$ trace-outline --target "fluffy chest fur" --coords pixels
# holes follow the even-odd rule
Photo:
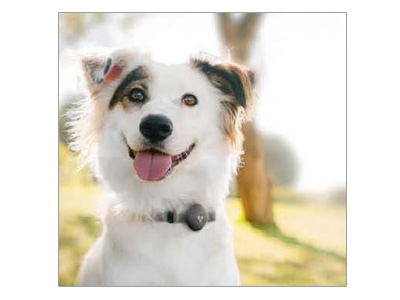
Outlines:
[[[208,224],[199,232],[190,231],[185,224],[147,223],[132,224],[124,221],[111,220],[107,223],[103,236],[99,239],[89,255],[93,258],[93,265],[82,271],[80,284],[84,285],[129,286],[159,286],[238,285],[239,281],[237,269],[232,249],[230,231],[226,220],[219,216],[217,221]],[[85,272],[91,272],[90,276],[86,276]]]

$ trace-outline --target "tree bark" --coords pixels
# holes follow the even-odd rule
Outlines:
[[[265,172],[264,165],[264,159],[261,140],[253,122],[248,122],[243,125],[244,145],[243,166],[240,168],[237,179],[238,193],[241,199],[245,215],[246,220],[262,225],[274,225],[272,199],[271,192],[272,188],[272,184]],[[230,52],[233,61],[242,64],[246,64],[249,58],[252,44],[257,28],[262,16],[260,13],[247,13],[238,20],[234,21],[231,14],[227,13],[221,13],[217,16],[223,42]]]

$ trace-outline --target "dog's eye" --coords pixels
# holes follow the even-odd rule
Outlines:
[[[138,102],[143,102],[145,99],[145,94],[143,90],[139,88],[133,88],[127,95],[127,97],[129,101],[137,103]]]
[[[182,101],[183,103],[188,106],[195,106],[198,102],[197,98],[194,95],[190,94],[185,94],[184,96],[183,94]]]

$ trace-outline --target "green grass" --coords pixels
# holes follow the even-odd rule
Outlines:
[[[253,225],[244,221],[239,201],[230,201],[227,206],[229,216],[234,225],[234,242],[235,252],[239,267],[242,285],[279,286],[346,286],[346,220],[344,207],[326,206],[308,203],[277,203],[274,207],[277,226],[265,228]]]
[[[100,232],[100,225],[95,217],[96,213],[96,209],[95,200],[98,196],[100,192],[100,187],[93,185],[87,186],[75,184],[69,185],[60,185],[59,198],[59,285],[64,286],[69,286],[74,284],[76,275],[78,270],[81,259]]]
[[[317,285],[336,286],[346,285],[346,216],[345,207],[322,205],[300,202],[278,202],[274,207],[277,227],[264,228],[256,226],[244,221],[240,204],[237,199],[231,199],[226,206],[229,217],[234,227],[234,247],[239,266],[242,285],[281,286],[313,286]],[[59,284],[63,286],[68,285],[73,285],[81,258],[100,233],[100,225],[95,217],[96,213],[96,200],[101,193],[101,187],[94,185],[80,185],[76,183],[60,184],[59,245]]]

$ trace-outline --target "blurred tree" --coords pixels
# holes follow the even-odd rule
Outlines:
[[[346,205],[347,197],[347,193],[346,186],[340,186],[330,191],[329,195],[328,196],[330,201],[335,204],[342,205]]]
[[[294,151],[286,141],[280,137],[267,135],[262,137],[262,141],[263,145],[265,161],[265,169],[272,182],[273,186],[279,186],[288,187],[292,186],[295,182],[297,178],[298,174],[298,161],[296,155]]]
[[[272,182],[268,177],[264,169],[264,155],[261,140],[253,122],[247,122],[243,127],[243,132],[245,137],[244,146],[244,166],[239,170],[237,182],[238,193],[241,199],[245,214],[246,220],[263,225],[274,225],[271,188],[272,190]],[[249,58],[252,44],[263,14],[259,13],[247,13],[237,17],[229,13],[217,13],[219,27],[223,42],[230,51],[231,56],[234,61],[241,64],[246,64]]]

